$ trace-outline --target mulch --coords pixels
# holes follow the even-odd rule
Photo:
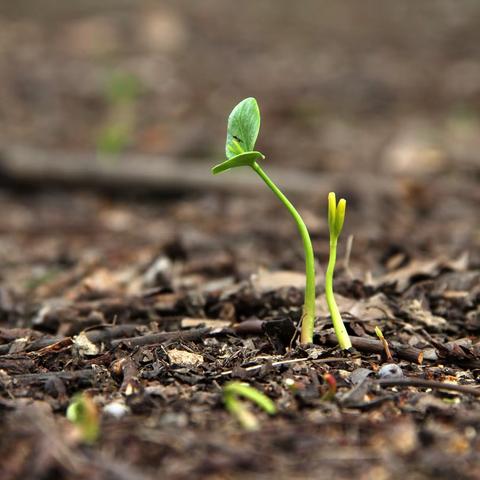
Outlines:
[[[435,205],[423,218],[421,232],[414,231],[403,243],[398,240],[417,218],[406,218],[402,227],[373,229],[390,215],[387,208],[378,208],[379,218],[373,220],[352,203],[343,245],[356,228],[350,260],[340,255],[336,278],[337,299],[355,348],[349,352],[338,351],[323,297],[322,266],[328,252],[325,221],[309,200],[299,202],[313,226],[312,235],[318,258],[318,315],[313,346],[290,344],[302,306],[302,251],[289,217],[278,212],[274,202],[217,194],[137,201],[85,192],[3,191],[5,211],[1,238],[3,271],[0,293],[0,369],[2,432],[0,443],[2,478],[158,478],[339,478],[478,478],[480,472],[478,427],[480,421],[478,375],[480,370],[479,323],[480,274],[478,261],[472,252],[475,220],[466,241],[455,249],[449,248],[449,231],[440,236]],[[261,427],[258,432],[244,432],[222,406],[222,385],[233,379],[247,382],[273,399],[280,411],[273,418],[252,407]],[[101,433],[96,445],[83,445],[64,415],[74,393],[82,391],[91,396],[100,415]],[[379,325],[391,351],[391,360],[374,332]],[[336,395],[330,397],[326,373],[336,378]],[[121,404],[119,417],[110,412]]]

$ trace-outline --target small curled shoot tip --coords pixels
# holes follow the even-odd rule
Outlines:
[[[248,430],[258,430],[258,422],[256,418],[242,403],[239,399],[240,396],[250,401],[270,415],[276,414],[277,410],[273,401],[264,394],[248,384],[240,382],[230,382],[223,388],[223,399],[226,409],[235,417],[242,427]]]
[[[328,390],[324,393],[321,399],[321,400],[325,401],[329,401],[333,400],[336,394],[337,390],[337,383],[335,378],[332,374],[328,373],[326,373],[323,377],[324,381],[326,382],[328,386]]]
[[[330,192],[328,196],[328,222],[329,226],[330,234],[334,239],[338,239],[343,228],[345,218],[346,208],[346,200],[342,198],[337,204],[336,200],[336,196],[334,192]]]

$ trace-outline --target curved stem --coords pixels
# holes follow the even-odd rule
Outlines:
[[[253,162],[252,168],[256,172],[290,212],[296,223],[298,229],[302,238],[305,256],[306,272],[306,284],[301,329],[301,344],[312,343],[313,339],[313,332],[316,313],[315,298],[315,282],[314,253],[310,237],[306,226],[303,220],[293,205],[274,183],[270,179],[257,162]]]
[[[330,238],[330,249],[329,260],[325,280],[325,291],[327,303],[330,311],[335,333],[341,349],[348,349],[352,347],[350,339],[345,327],[339,310],[334,297],[333,290],[333,279],[336,260],[337,240]]]

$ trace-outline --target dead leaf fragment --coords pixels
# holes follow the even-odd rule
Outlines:
[[[304,289],[306,280],[305,274],[299,272],[289,271],[275,271],[273,272],[265,270],[261,270],[256,274],[252,275],[251,279],[251,283],[253,287],[258,293],[262,294],[281,289],[282,288],[291,288]]]
[[[445,326],[447,322],[444,318],[434,315],[428,310],[424,309],[420,301],[415,299],[407,303],[403,306],[403,310],[408,314],[411,319],[421,323],[425,325],[431,329],[440,330]]]
[[[168,351],[168,355],[170,362],[174,365],[187,367],[191,367],[196,366],[202,364],[204,360],[202,355],[201,355],[178,349],[172,349]]]
[[[78,352],[80,356],[92,356],[100,354],[100,348],[88,339],[87,335],[83,332],[73,338],[73,343]]]
[[[347,313],[354,317],[364,321],[374,321],[395,317],[387,303],[387,297],[383,294],[378,294],[366,299],[359,300],[336,294],[335,297],[339,309],[341,313]],[[319,317],[326,317],[330,316],[325,294],[321,294],[316,300],[317,309]]]
[[[208,328],[226,328],[230,326],[231,322],[223,320],[218,320],[198,318],[183,318],[181,321],[181,328],[185,328],[198,327],[202,325]]]
[[[468,253],[464,253],[456,259],[444,258],[429,260],[413,260],[405,266],[374,279],[371,284],[376,287],[383,285],[395,285],[397,292],[403,292],[409,287],[413,277],[434,277],[438,275],[440,271],[445,269],[453,271],[465,271],[468,265]]]

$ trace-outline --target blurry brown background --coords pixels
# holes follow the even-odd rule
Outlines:
[[[353,260],[362,261],[361,274],[398,249],[409,250],[416,257],[456,256],[468,251],[473,265],[478,264],[479,227],[478,221],[480,162],[480,4],[475,1],[301,1],[280,0],[235,2],[218,0],[153,2],[117,0],[61,2],[20,0],[0,3],[0,168],[4,168],[3,182],[9,186],[24,178],[40,188],[47,176],[63,176],[62,169],[73,169],[71,185],[86,164],[81,186],[93,185],[102,172],[101,188],[116,184],[130,220],[112,224],[126,245],[135,231],[144,245],[169,236],[182,239],[199,230],[212,251],[223,248],[210,240],[216,237],[225,249],[249,247],[242,257],[248,273],[261,263],[272,268],[285,267],[302,270],[300,244],[293,252],[284,245],[296,245],[295,227],[287,215],[280,215],[277,201],[248,170],[212,177],[210,167],[223,159],[227,114],[242,97],[256,96],[263,114],[258,148],[267,155],[264,168],[293,196],[311,230],[322,263],[326,255],[325,197],[329,189],[347,197],[349,204],[345,235],[355,233]],[[77,230],[98,231],[105,227],[100,211],[107,207],[106,218],[119,216],[96,197],[54,195],[49,183],[39,199],[32,196],[24,205],[9,197],[3,220],[6,232],[29,227],[38,240],[39,227],[51,236],[67,219]],[[195,194],[183,203],[160,203],[144,217],[128,201],[134,177],[140,190],[157,194]],[[71,238],[65,247],[71,256],[75,250]],[[155,218],[169,227],[152,227]],[[105,249],[105,242],[100,239],[96,248]],[[11,249],[4,249],[4,256],[11,259]],[[46,160],[48,167],[35,171]]]
[[[315,169],[351,172],[352,168],[388,172],[427,173],[477,166],[480,95],[480,5],[475,1],[331,2],[308,0],[298,4],[288,0],[231,2],[218,0],[192,1],[81,1],[2,1],[0,8],[0,140],[3,148],[15,143],[93,152],[118,111],[109,96],[119,76],[135,83],[129,106],[129,126],[122,150],[186,157],[222,158],[226,115],[235,103],[246,96],[256,96],[264,114],[259,146],[268,156],[269,162]]]

